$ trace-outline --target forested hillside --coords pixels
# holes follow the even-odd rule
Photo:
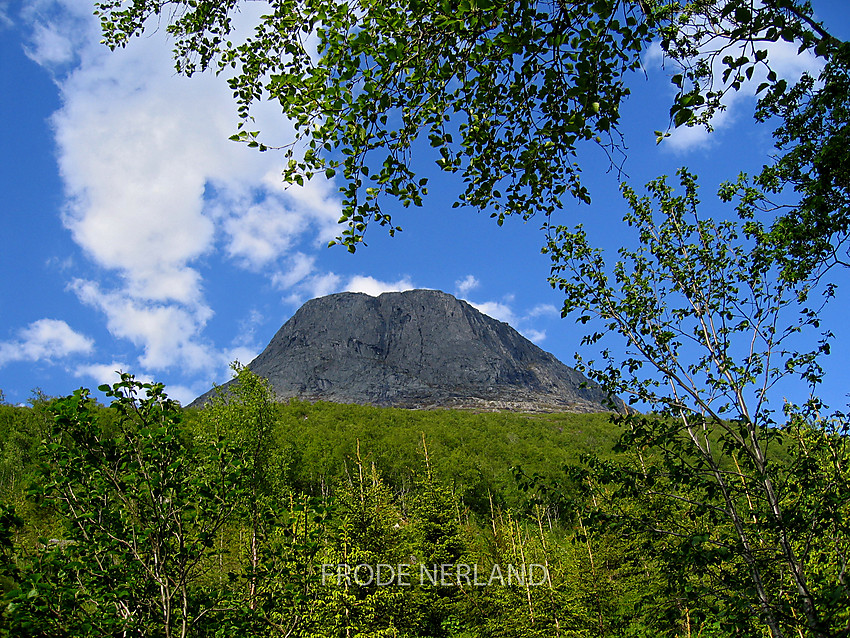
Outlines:
[[[462,636],[765,636],[758,611],[739,587],[747,569],[713,503],[694,484],[686,509],[663,492],[672,483],[663,451],[622,452],[615,443],[624,432],[606,415],[538,415],[406,410],[330,404],[274,403],[266,383],[243,368],[229,391],[202,410],[186,410],[166,397],[161,386],[141,384],[128,376],[107,391],[113,405],[101,407],[83,390],[63,399],[38,398],[30,408],[0,406],[2,500],[3,636],[397,636],[427,638]],[[792,482],[799,446],[788,436],[776,448]],[[816,555],[825,574],[833,569],[827,542]],[[848,622],[848,610],[836,610],[834,627]],[[728,457],[723,462],[731,473],[737,461]],[[785,579],[778,565],[771,576]]]

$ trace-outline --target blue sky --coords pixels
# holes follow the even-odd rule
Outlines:
[[[325,245],[336,233],[340,207],[334,182],[315,181],[302,188],[283,189],[280,178],[281,155],[258,153],[227,140],[236,126],[235,111],[224,81],[211,76],[177,77],[173,70],[168,43],[160,31],[134,41],[129,49],[112,53],[99,44],[98,26],[86,0],[0,1],[0,179],[2,234],[0,293],[0,386],[9,402],[25,402],[36,387],[53,396],[115,380],[116,369],[165,382],[173,396],[185,402],[227,378],[229,361],[251,361],[304,300],[347,289],[371,294],[417,287],[441,289],[467,299],[489,315],[505,321],[569,365],[580,348],[581,326],[559,318],[560,298],[546,283],[549,262],[539,251],[543,241],[539,220],[509,220],[501,229],[486,215],[451,208],[452,181],[433,182],[425,207],[394,215],[405,231],[391,239],[379,228],[370,229],[367,246],[353,255]],[[629,156],[624,169],[634,187],[686,165],[700,176],[706,205],[720,209],[711,196],[718,183],[743,171],[757,171],[773,149],[769,130],[752,124],[752,98],[742,93],[733,97],[711,136],[700,129],[680,131],[658,147],[653,131],[667,127],[672,71],[651,51],[646,58],[646,77],[635,75],[632,96],[623,112]],[[630,240],[619,221],[626,210],[601,153],[589,148],[581,157],[594,204],[568,207],[562,221],[583,221],[594,241],[611,251]],[[823,393],[836,408],[845,402],[847,379],[846,285],[824,317],[837,336]],[[839,37],[849,37],[850,22],[843,0],[814,0],[815,11]],[[260,127],[278,141],[290,139],[292,130],[271,105],[256,110]],[[774,52],[783,72],[792,77],[817,63],[787,47]],[[262,10],[262,3],[251,2],[240,19],[247,24]],[[836,273],[840,285],[848,274]]]

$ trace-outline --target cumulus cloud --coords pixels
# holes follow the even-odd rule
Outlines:
[[[257,338],[257,331],[265,322],[265,317],[256,309],[252,309],[238,322],[237,335],[233,340],[230,348],[225,352],[225,356],[228,370],[224,370],[222,374],[227,374],[230,366],[233,362],[238,362],[243,365],[250,363],[259,353],[265,343],[260,343]],[[217,375],[217,378],[222,378],[222,375]],[[263,341],[268,338],[264,336]]]
[[[339,222],[341,211],[341,201],[339,197],[337,185],[332,181],[317,179],[305,182],[302,186],[296,185],[283,185],[278,172],[266,176],[265,181],[268,188],[277,188],[293,208],[309,213],[311,222],[316,231],[315,246],[324,248],[328,242],[340,234],[342,228]],[[279,118],[279,113],[274,115]]]
[[[228,251],[231,257],[238,259],[249,268],[259,270],[271,262],[276,261],[281,254],[291,247],[294,238],[304,231],[304,217],[295,212],[281,210],[270,201],[259,204],[248,206],[238,215],[229,216],[222,227],[229,236]]]
[[[332,272],[328,273],[314,275],[305,282],[304,290],[308,292],[310,298],[323,296],[340,291],[342,287],[341,282],[343,278],[335,273]]]
[[[255,348],[245,347],[236,347],[228,350],[228,360],[226,368],[227,368],[224,378],[231,376],[231,372],[230,365],[236,362],[242,365],[247,365],[257,357],[259,353],[259,350]]]
[[[68,38],[43,24],[37,23],[33,29],[30,45],[25,50],[28,57],[42,66],[54,66],[68,64],[74,60],[74,53],[73,42]]]
[[[315,273],[301,278],[291,294],[287,295],[284,299],[286,303],[298,306],[308,299],[324,296],[340,292],[360,292],[373,296],[377,296],[385,292],[398,292],[415,289],[417,287],[409,277],[403,277],[396,281],[383,281],[371,276],[359,274],[347,277],[333,272]],[[312,270],[312,261],[310,265]]]
[[[541,304],[534,307],[529,311],[519,314],[511,307],[515,299],[510,295],[501,301],[469,302],[472,306],[484,314],[510,325],[528,339],[538,344],[545,340],[547,331],[534,327],[533,323],[542,317],[550,317],[558,314],[554,306],[547,304]]]
[[[31,0],[20,13],[30,32],[27,55],[54,75],[64,105],[52,118],[60,170],[65,189],[63,222],[84,254],[102,270],[70,285],[81,301],[103,313],[110,333],[142,349],[137,364],[150,371],[178,367],[184,372],[208,375],[235,351],[214,346],[203,334],[212,312],[204,293],[204,261],[211,255],[222,254],[238,267],[265,275],[279,289],[310,285],[317,290],[341,288],[340,276],[315,274],[314,257],[308,254],[337,235],[340,206],[334,184],[319,180],[286,189],[281,180],[280,155],[262,154],[229,140],[237,122],[231,94],[223,78],[200,74],[190,79],[175,75],[167,36],[163,29],[134,41],[132,46],[112,52],[99,44],[100,34],[89,0]],[[294,131],[273,104],[260,104],[252,113],[271,142],[288,143]],[[248,3],[236,19],[248,24],[263,12],[263,3]],[[236,344],[240,358],[246,358],[255,345]]]
[[[103,291],[96,282],[77,279],[70,286],[82,302],[100,311],[106,316],[108,329],[114,336],[128,340],[144,351],[137,362],[144,368],[150,370],[164,370],[176,364],[188,371],[203,371],[215,368],[221,357],[201,337],[200,332],[213,313],[207,306],[184,307],[174,304],[154,304],[139,301],[123,291]]]
[[[457,296],[465,296],[469,294],[469,292],[479,286],[479,282],[471,273],[464,278],[455,282],[455,288]]]
[[[377,296],[385,292],[400,292],[416,288],[408,278],[403,278],[395,282],[387,282],[381,281],[369,276],[356,275],[350,278],[343,290],[350,292],[361,292],[373,296]]]
[[[101,364],[85,364],[77,366],[74,370],[74,376],[78,378],[89,378],[95,381],[96,386],[106,384],[111,385],[119,381],[121,373],[130,369],[126,364],[115,361],[111,363]],[[148,377],[137,377],[144,382],[150,382],[153,380]]]
[[[199,391],[194,386],[190,387],[182,385],[169,384],[165,389],[168,396],[177,401],[182,405],[187,405],[190,403],[201,394],[209,390],[208,386]]]
[[[528,339],[533,342],[538,344],[545,340],[546,336],[545,330],[538,330],[529,328],[529,329],[519,331]]]
[[[21,23],[30,27],[29,37],[24,49],[25,54],[32,60],[52,72],[61,72],[70,64],[78,60],[78,53],[96,33],[96,24],[92,18],[90,7],[79,1],[62,2],[54,0],[31,0],[22,4],[19,14]]]
[[[539,304],[532,308],[528,313],[528,317],[540,317],[542,316],[559,317],[561,312],[552,304]]]
[[[798,81],[804,73],[816,75],[822,67],[822,63],[810,50],[799,54],[797,44],[781,41],[760,43],[760,47],[768,51],[768,59],[772,68],[780,78],[784,78],[791,83]],[[762,66],[758,66],[750,81],[738,91],[728,90],[722,99],[723,109],[715,113],[710,122],[711,127],[716,131],[731,126],[742,113],[755,99],[755,91],[760,84],[766,80],[767,70]],[[685,152],[692,149],[705,147],[711,143],[711,133],[702,126],[689,127],[683,126],[672,130],[663,143],[666,148],[676,152]],[[649,49],[643,61],[647,70],[660,69],[664,61],[664,52],[656,41]],[[721,77],[725,67],[719,57],[713,61],[713,72],[716,77]],[[731,46],[725,53],[734,57],[739,54],[747,54],[742,50],[737,51]],[[671,96],[675,93],[671,85]]]
[[[120,381],[120,374],[130,369],[125,364],[114,361],[112,363],[100,364],[89,364],[77,366],[73,371],[74,377],[85,379],[92,379],[94,386],[107,385],[112,385]],[[198,387],[190,387],[183,385],[167,385],[166,394],[171,398],[176,400],[185,405],[210,388],[208,384],[203,384]],[[152,383],[156,380],[150,375],[134,374],[135,379],[143,383]]]
[[[492,301],[477,303],[469,301],[471,305],[482,313],[500,321],[507,323],[515,327],[517,323],[517,317],[511,307],[505,303]]]
[[[288,257],[288,268],[284,270],[276,272],[272,277],[272,282],[278,289],[285,290],[290,288],[300,283],[314,272],[316,257],[312,255],[307,255],[301,252],[296,252]]]
[[[279,175],[275,173],[274,181],[266,178],[261,200],[257,199],[256,191],[248,193],[238,193],[239,199],[230,199],[226,194],[218,198],[216,202],[208,207],[209,214],[221,227],[225,236],[226,250],[229,256],[246,269],[262,272],[282,257],[301,254],[294,247],[312,230],[316,238],[313,247],[322,246],[339,234],[338,221],[341,206],[332,183],[325,181],[306,182],[304,186],[283,187]],[[300,263],[295,262],[295,271],[299,271]]]
[[[31,361],[50,360],[76,354],[86,354],[91,352],[94,346],[93,340],[73,330],[65,321],[45,318],[34,322],[18,332],[18,340],[0,343],[0,366],[13,361]]]
[[[0,29],[10,28],[10,27],[14,26],[14,22],[9,15],[9,5],[8,1],[0,1]]]
[[[234,344],[249,345],[254,343],[257,328],[263,324],[265,319],[262,313],[255,308],[248,311],[247,315],[239,321],[238,332],[237,336],[234,340]]]

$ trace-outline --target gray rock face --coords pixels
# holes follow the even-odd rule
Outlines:
[[[441,407],[588,412],[604,411],[605,394],[597,387],[579,388],[585,377],[530,342],[508,325],[483,314],[467,303],[445,293],[432,290],[415,290],[372,297],[361,293],[343,293],[310,300],[280,329],[266,348],[248,367],[255,373],[268,379],[279,400],[292,398],[413,408]],[[201,405],[210,393],[194,401]]]

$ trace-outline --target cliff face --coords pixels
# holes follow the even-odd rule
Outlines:
[[[279,400],[291,398],[414,408],[431,407],[458,407],[544,411],[565,410],[584,412],[604,410],[605,395],[597,387],[579,388],[585,378],[530,342],[508,325],[484,315],[465,302],[436,290],[416,290],[373,297],[360,293],[343,293],[310,300],[281,328],[263,352],[247,367],[269,380]],[[202,403],[208,395],[203,395],[195,403]]]

